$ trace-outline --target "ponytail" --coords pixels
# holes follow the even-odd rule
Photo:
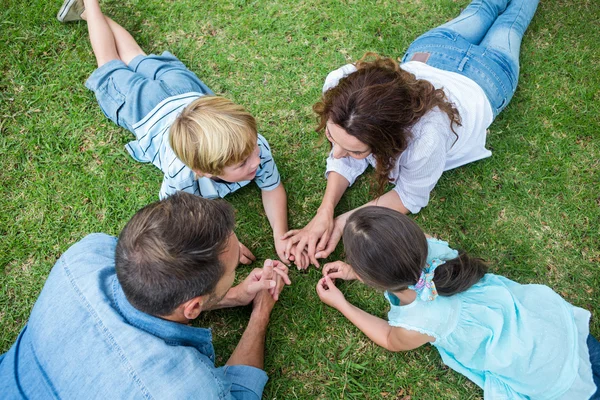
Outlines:
[[[444,296],[450,296],[465,291],[475,284],[486,274],[488,267],[486,263],[481,258],[472,258],[463,252],[457,257],[448,261],[436,268],[433,280],[436,288],[439,295]]]

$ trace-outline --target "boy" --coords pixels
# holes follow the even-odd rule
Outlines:
[[[207,198],[223,197],[255,180],[261,189],[264,208],[273,231],[276,251],[283,262],[289,262],[284,253],[285,241],[280,239],[287,230],[287,198],[267,141],[257,133],[255,119],[242,107],[226,99],[218,97],[174,56],[167,51],[160,55],[146,55],[131,35],[121,26],[103,14],[97,0],[66,0],[56,17],[62,22],[86,20],[91,44],[98,66],[86,83],[86,87],[93,91],[104,114],[115,123],[133,132],[137,138],[126,146],[132,157],[141,162],[151,162],[164,172],[164,177],[159,196],[161,200],[181,190]],[[250,264],[256,257],[240,243],[240,263]]]

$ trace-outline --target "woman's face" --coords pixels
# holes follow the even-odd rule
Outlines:
[[[326,124],[325,131],[326,136],[332,145],[332,151],[333,157],[337,159],[349,156],[356,159],[365,159],[371,152],[370,147],[353,136],[349,135],[344,129],[329,120]]]

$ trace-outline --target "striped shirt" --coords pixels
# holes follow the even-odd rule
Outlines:
[[[152,163],[164,173],[163,181],[158,198],[163,199],[179,191],[183,191],[201,196],[205,198],[222,198],[248,184],[252,181],[243,181],[231,183],[216,181],[206,177],[197,178],[195,173],[180,160],[176,156],[169,143],[169,130],[171,125],[184,108],[203,94],[193,92],[170,97],[162,101],[147,115],[133,126],[134,132],[137,139],[127,144],[126,148],[132,157],[138,161],[146,163]],[[259,148],[261,161],[254,180],[261,189],[268,191],[275,189],[280,184],[280,176],[272,156],[269,145],[265,138],[259,134],[257,141]]]
[[[491,151],[485,148],[486,130],[493,120],[492,108],[484,92],[474,81],[459,74],[441,70],[420,62],[412,62],[401,64],[401,68],[415,75],[417,79],[428,80],[434,87],[443,89],[449,101],[455,105],[461,118],[461,126],[454,127],[458,137],[452,132],[448,115],[436,107],[423,116],[411,129],[412,136],[406,149],[396,160],[389,177],[404,206],[412,213],[417,213],[428,204],[431,192],[444,171],[449,170],[491,156]],[[352,185],[358,176],[362,174],[369,165],[376,167],[375,158],[371,153],[367,158],[360,160],[347,156],[336,160],[330,152],[327,162],[326,176],[331,170],[339,173]],[[356,71],[356,67],[350,63],[328,74],[323,91],[336,86],[340,79]]]

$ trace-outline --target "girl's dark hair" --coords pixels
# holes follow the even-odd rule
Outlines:
[[[324,129],[328,120],[344,129],[348,133],[369,146],[377,162],[376,170],[377,176],[377,195],[382,195],[387,185],[389,174],[398,156],[406,149],[413,125],[430,110],[437,107],[449,116],[451,130],[457,135],[453,127],[461,124],[459,113],[453,104],[448,101],[442,89],[436,89],[429,81],[416,79],[415,75],[401,69],[395,60],[381,57],[373,53],[367,53],[356,63],[357,71],[340,80],[338,85],[326,91],[321,100],[312,107],[318,115],[319,124],[316,130],[318,132]]]
[[[418,225],[407,216],[394,210],[382,207],[370,206],[358,210],[349,217],[343,232],[343,242],[348,262],[356,273],[366,284],[381,290],[399,291],[417,283],[427,260],[428,247],[426,237]],[[462,252],[457,258],[446,261],[435,270],[434,281],[438,294],[448,296],[465,291],[480,280],[487,271],[487,266],[481,259],[471,258]]]

